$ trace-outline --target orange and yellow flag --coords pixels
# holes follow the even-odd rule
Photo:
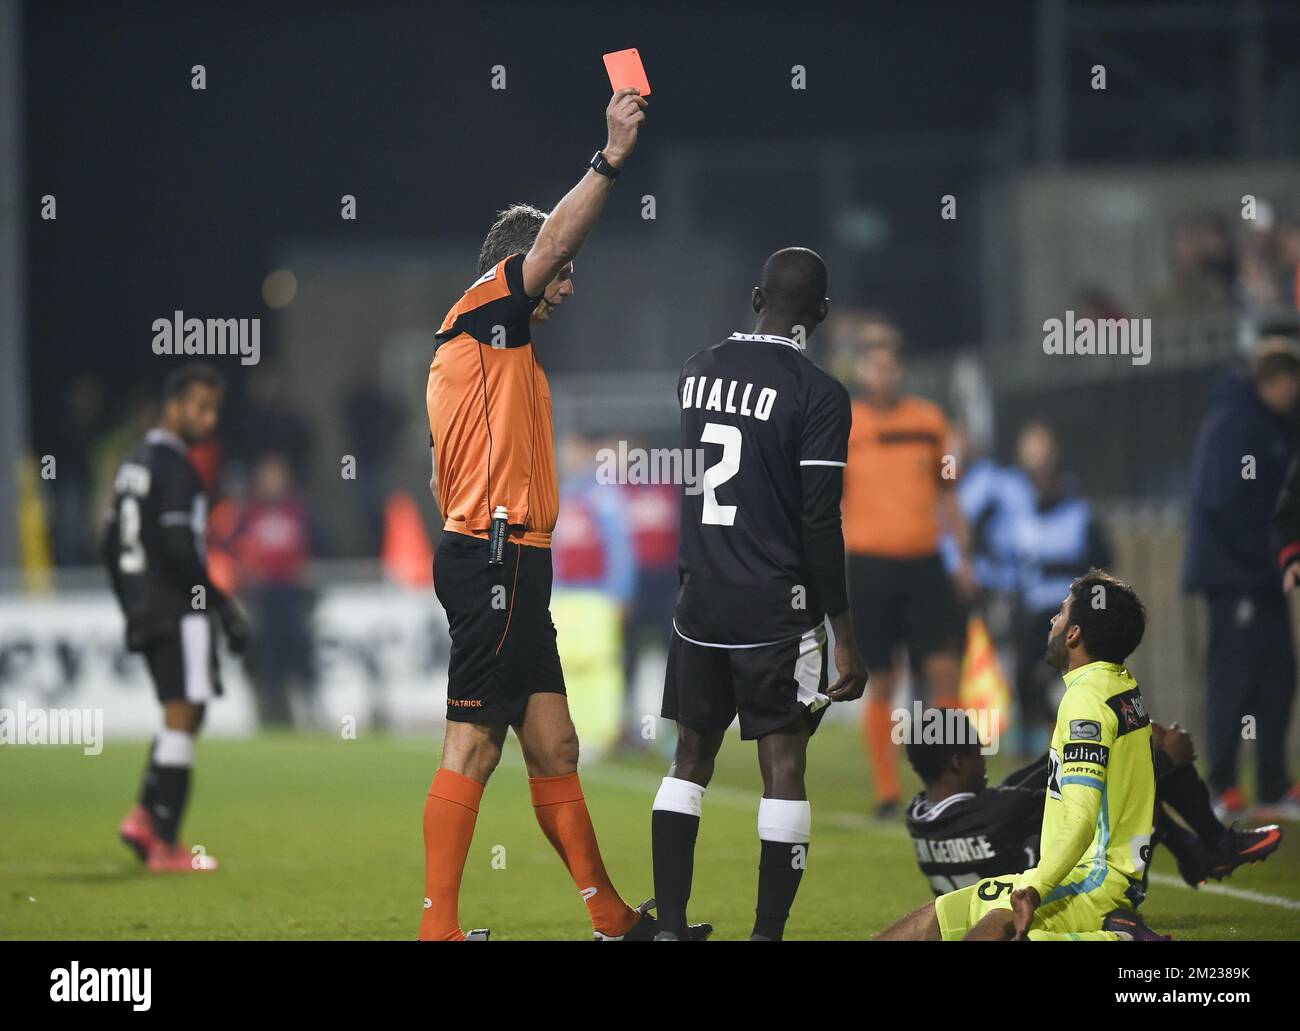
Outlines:
[[[963,657],[959,688],[959,697],[962,708],[988,711],[999,736],[1007,730],[1010,722],[1011,702],[1009,685],[984,620],[974,615],[969,621],[965,653]]]

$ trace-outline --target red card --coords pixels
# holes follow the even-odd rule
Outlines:
[[[630,87],[638,88],[642,97],[650,96],[650,86],[638,50],[632,47],[626,50],[604,54],[603,59],[614,91]]]

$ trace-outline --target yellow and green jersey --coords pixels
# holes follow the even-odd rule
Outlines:
[[[1103,889],[1110,895],[1126,882],[1142,880],[1149,858],[1156,799],[1150,723],[1137,683],[1124,666],[1107,662],[1093,662],[1065,673],[1066,692],[1060,704],[1050,749],[1050,771],[1042,825],[1039,864],[1019,876],[1019,887],[1035,887],[1044,906]]]

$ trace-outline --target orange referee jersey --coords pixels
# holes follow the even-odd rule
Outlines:
[[[436,352],[430,367],[426,396],[429,424],[437,467],[439,501],[447,530],[486,539],[495,507],[505,505],[512,528],[522,527],[522,544],[548,548],[558,513],[558,492],[550,389],[531,342],[530,317],[539,301],[525,295],[522,271],[522,253],[504,259],[472,284],[448,313],[436,337]]]
[[[951,484],[940,475],[949,436],[948,424],[939,406],[918,397],[904,395],[891,409],[883,410],[858,400],[853,403],[842,509],[846,549],[851,553],[893,558],[913,558],[934,554],[938,549],[941,532],[937,510],[938,492]]]

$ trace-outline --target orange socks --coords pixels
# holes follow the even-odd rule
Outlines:
[[[465,936],[459,925],[458,896],[467,855],[471,842],[484,785],[460,774],[441,768],[436,773],[426,804],[423,823],[426,854],[426,869],[424,909],[419,936],[420,940],[463,940]]]
[[[865,738],[873,768],[878,800],[883,803],[897,801],[900,793],[895,745],[892,740],[891,702],[869,700],[865,708]]]
[[[564,862],[586,902],[594,929],[608,935],[618,936],[627,932],[638,920],[637,914],[620,897],[609,879],[600,854],[594,830],[583,796],[578,774],[574,772],[560,777],[528,778],[538,824]]]

